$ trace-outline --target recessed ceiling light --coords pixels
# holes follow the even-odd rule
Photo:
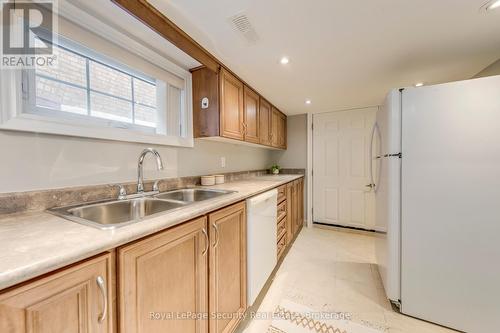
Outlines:
[[[305,104],[310,105],[312,103],[311,100],[307,99],[305,102]]]
[[[495,1],[490,1],[487,5],[487,10],[492,10],[500,8],[500,0],[493,0]]]
[[[416,87],[421,87],[425,84],[421,82],[420,82],[413,85]]]
[[[283,57],[280,59],[280,63],[284,65],[288,64],[289,62],[289,58],[287,57]]]
[[[487,13],[494,10],[499,9],[500,9],[500,0],[490,0],[481,6],[480,11],[486,12]]]

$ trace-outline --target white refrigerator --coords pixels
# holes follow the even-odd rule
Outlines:
[[[394,90],[388,95],[383,106],[378,111],[372,140],[372,182],[375,191],[377,228],[383,231],[376,243],[377,260],[388,299],[400,305],[401,313],[466,332],[500,332],[500,76],[496,76],[432,86]]]

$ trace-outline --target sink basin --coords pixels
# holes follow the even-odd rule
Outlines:
[[[155,195],[155,198],[165,200],[172,200],[192,203],[206,200],[232,193],[234,193],[234,191],[217,190],[209,189],[191,188],[193,189],[181,189]]]
[[[75,222],[96,227],[102,229],[110,229],[130,224],[138,221],[145,217],[151,216],[160,213],[169,211],[177,208],[186,206],[188,203],[167,201],[150,198],[139,198],[137,199],[125,200],[85,205],[54,209],[51,212]]]

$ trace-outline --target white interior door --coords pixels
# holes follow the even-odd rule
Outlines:
[[[365,185],[370,184],[370,173],[369,152],[372,130],[375,120],[377,107],[319,114],[313,115],[313,221],[323,223],[369,229],[373,229],[375,224],[375,204],[374,193]]]

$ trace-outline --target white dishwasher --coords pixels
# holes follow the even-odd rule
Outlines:
[[[247,298],[248,306],[252,305],[259,294],[277,263],[277,190],[275,189],[246,200],[247,212]]]

